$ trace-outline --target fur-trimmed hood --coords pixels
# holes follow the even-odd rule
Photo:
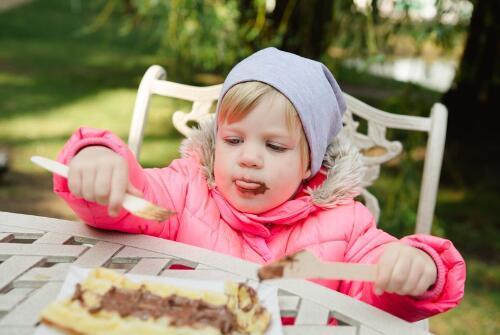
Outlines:
[[[362,180],[364,173],[364,168],[361,154],[351,142],[345,134],[341,132],[328,146],[323,161],[323,169],[317,174],[324,174],[323,181],[316,186],[310,186],[311,182],[305,185],[305,192],[311,196],[312,203],[318,206],[327,208],[334,207],[352,199],[361,193],[362,187]],[[213,120],[199,124],[199,128],[193,130],[189,137],[183,141],[180,150],[182,157],[195,156],[199,159],[208,183],[209,187],[215,187],[214,172],[215,139],[214,126],[214,121]],[[317,180],[318,178],[314,176],[311,178]]]

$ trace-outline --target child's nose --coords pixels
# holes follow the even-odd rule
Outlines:
[[[245,148],[241,154],[240,158],[239,159],[239,165],[242,167],[261,168],[263,164],[263,161],[261,155],[255,149],[249,148]]]

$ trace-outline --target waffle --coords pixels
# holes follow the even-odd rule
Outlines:
[[[225,293],[183,288],[168,284],[152,282],[134,282],[109,269],[99,268],[91,271],[88,277],[81,283],[77,284],[72,297],[51,303],[41,313],[41,321],[48,326],[54,327],[68,334],[91,334],[95,335],[106,334],[116,335],[137,334],[187,335],[192,334],[212,335],[245,334],[253,335],[264,334],[270,324],[271,314],[260,304],[255,290],[243,283],[225,282]]]

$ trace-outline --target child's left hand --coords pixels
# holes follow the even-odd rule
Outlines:
[[[423,294],[435,283],[437,276],[437,268],[432,258],[425,252],[417,248],[398,242],[394,242],[386,246],[378,264],[377,278],[375,284],[375,294],[379,295],[383,292],[396,293],[400,295],[404,295],[419,296]]]

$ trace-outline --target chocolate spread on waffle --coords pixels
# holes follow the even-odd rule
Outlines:
[[[197,327],[210,326],[220,330],[223,334],[230,334],[238,328],[236,316],[225,305],[219,306],[210,304],[200,299],[191,299],[179,296],[174,294],[163,298],[148,291],[142,286],[137,290],[117,288],[113,286],[101,297],[99,306],[90,309],[89,313],[96,313],[102,310],[118,312],[121,317],[134,316],[144,320],[152,318],[155,319],[165,316],[169,317],[173,326],[189,326],[195,328]],[[82,290],[81,285],[77,284],[72,300],[78,300],[83,304],[83,298],[84,290]]]

